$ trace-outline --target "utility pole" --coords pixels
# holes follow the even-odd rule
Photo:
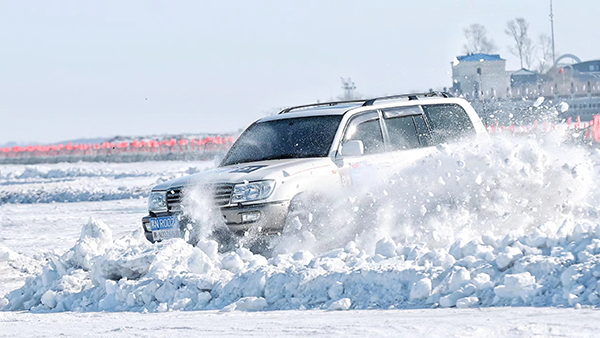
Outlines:
[[[550,14],[551,28],[552,48],[553,66],[556,61],[555,54],[555,47],[554,28],[554,18],[553,11],[552,0],[550,0]]]

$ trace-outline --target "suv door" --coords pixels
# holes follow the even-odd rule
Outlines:
[[[414,163],[419,159],[436,151],[424,113],[420,105],[382,109],[382,113],[387,139],[387,144],[392,156],[396,163],[396,168],[400,168]]]
[[[381,126],[380,115],[378,111],[371,111],[359,114],[350,119],[346,125],[343,138],[338,151],[337,160],[343,186],[368,184],[385,177],[393,163],[393,159],[389,153],[386,153],[386,146],[384,142],[384,135]],[[361,140],[364,146],[364,154],[360,156],[340,156],[344,143],[353,140]]]

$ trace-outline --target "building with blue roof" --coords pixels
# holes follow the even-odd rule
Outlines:
[[[474,53],[476,54],[471,54],[460,56],[457,57],[458,61],[463,62],[472,62],[491,61],[507,61],[503,59],[502,59],[499,54],[492,54]]]
[[[457,56],[452,63],[452,77],[453,83],[452,90],[454,94],[461,95],[467,98],[496,99],[503,99],[508,97],[510,93],[510,74],[506,69],[506,60],[501,58],[499,54],[489,54],[477,53]]]

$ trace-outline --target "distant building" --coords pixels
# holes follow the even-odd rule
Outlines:
[[[582,61],[574,54],[566,54],[558,58],[556,64],[543,74],[523,68],[519,70],[510,72],[506,70],[506,61],[496,54],[469,54],[457,57],[452,63],[452,75],[453,85],[451,89],[452,94],[463,97],[474,102],[478,101],[515,100],[527,99],[532,100],[542,96],[549,98],[559,99],[600,98],[600,60]],[[583,107],[590,108],[589,103],[584,104],[575,104],[575,107]],[[565,63],[560,61],[566,59],[574,60],[576,63]]]
[[[522,97],[531,91],[532,93],[536,91],[539,81],[539,73],[523,68],[514,72],[510,75],[511,87],[513,94],[520,94]]]
[[[503,99],[509,97],[511,84],[510,73],[506,71],[506,60],[501,58],[498,54],[484,54],[478,53],[459,56],[452,63],[452,75],[453,83],[452,90],[455,95],[462,95],[468,99],[481,98],[496,99]]]
[[[577,63],[572,65],[573,69],[581,74],[583,74],[593,76],[600,78],[600,60],[590,60],[592,61],[588,61]]]
[[[542,92],[547,93],[551,92],[559,96],[568,96],[572,98],[587,96],[600,96],[600,60],[590,60],[592,61],[579,62],[571,64],[558,64],[551,68],[544,76],[546,80]],[[544,88],[550,86],[550,89]]]

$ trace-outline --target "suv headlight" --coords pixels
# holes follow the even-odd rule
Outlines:
[[[267,180],[261,181],[247,183],[237,184],[234,186],[232,195],[231,199],[231,203],[236,203],[254,201],[263,199],[268,198],[271,194],[275,185],[275,181],[271,180]]]
[[[163,212],[167,211],[166,195],[166,191],[152,191],[149,196],[148,203],[148,208],[150,211],[157,212]]]

